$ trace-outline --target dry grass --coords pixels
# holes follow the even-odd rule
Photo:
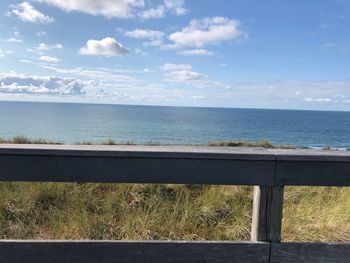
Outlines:
[[[233,141],[231,140],[229,141],[211,142],[207,145],[211,146],[215,146],[234,147],[253,147],[270,148],[289,149],[294,149],[296,148],[290,145],[275,145],[268,141],[263,140],[261,141],[256,142],[238,141]]]
[[[286,201],[284,209],[283,228],[283,239],[287,241],[350,241],[350,187],[287,187],[285,193],[285,199]]]
[[[231,187],[152,185],[74,184],[40,183],[1,183],[0,188],[0,237],[5,238],[27,239],[31,238],[40,239],[141,239],[149,240],[160,239],[194,240],[215,239],[235,240],[240,239],[249,239],[250,219],[250,212],[252,208],[251,195],[251,187]]]
[[[184,240],[249,240],[252,205],[252,187],[205,186],[143,185],[87,184],[37,183],[0,183],[0,238],[11,239],[114,239],[159,240],[167,239]],[[350,241],[350,188],[300,187],[288,187],[285,192],[285,203],[283,225],[283,240],[290,241]]]
[[[0,138],[0,144],[5,144],[9,143],[14,144],[62,144],[61,142],[53,141],[40,138],[35,139],[31,139],[26,137],[20,136],[16,136],[10,139],[8,139]]]

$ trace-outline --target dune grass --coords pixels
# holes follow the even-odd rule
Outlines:
[[[39,138],[33,139],[22,136],[15,136],[15,137],[8,139],[0,138],[0,144],[63,144],[61,143],[56,141]]]
[[[149,185],[82,184],[42,183],[0,183],[0,237],[7,239],[114,239],[159,240],[169,239],[182,240],[249,240],[250,234],[252,203],[252,187]],[[350,188],[300,187],[288,187],[285,192],[285,203],[283,223],[283,240],[290,241],[350,241]]]
[[[284,149],[295,149],[295,147],[291,145],[275,145],[268,141],[264,140],[255,142],[241,141],[235,141],[232,140],[228,141],[223,141],[215,142],[211,142],[207,145],[211,146],[215,146],[232,147],[255,147],[268,148],[277,149],[275,148]]]
[[[144,185],[80,184],[34,183],[1,183],[0,188],[0,236],[4,238],[20,238],[27,239],[31,238],[56,239],[144,239],[148,240],[163,239],[195,240],[210,239],[245,239],[249,237],[251,202],[250,188],[246,187],[177,186],[171,185]]]
[[[113,239],[158,240],[170,239],[179,240],[250,240],[250,235],[252,204],[252,187],[180,185],[83,184],[42,183],[0,183],[0,239]],[[350,188],[340,187],[286,187],[282,238],[286,241],[350,241]],[[4,143],[50,143],[44,140],[33,140],[20,137],[9,140],[0,140]],[[210,145],[236,146],[235,143],[224,142]],[[270,143],[260,143],[258,147],[269,147]],[[240,143],[237,146],[247,146]]]
[[[233,147],[250,147],[271,148],[294,149],[295,147],[288,145],[275,145],[268,141],[264,140],[255,142],[228,140],[230,141],[216,141],[210,142],[203,145],[210,146]],[[8,139],[0,138],[0,144],[63,144],[62,142],[44,139],[42,138],[34,138],[34,139],[22,136],[18,136]],[[137,145],[133,141],[120,142],[110,139],[108,140],[92,142],[94,141],[88,141],[84,140],[84,141],[77,142],[74,144],[81,145]],[[161,145],[158,143],[151,141],[145,144],[148,145]]]

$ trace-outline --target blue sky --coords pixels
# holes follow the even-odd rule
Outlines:
[[[3,0],[0,5],[0,100],[53,101],[156,105],[267,108],[345,110],[350,110],[350,2],[345,0],[312,0],[306,1],[284,0],[253,1],[219,0],[36,0],[24,2]]]

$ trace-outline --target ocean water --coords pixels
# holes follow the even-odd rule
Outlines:
[[[15,136],[25,136],[31,138],[43,138],[68,143],[87,141],[98,142],[112,139],[119,142],[177,144],[181,145],[190,144],[202,144],[215,141],[230,140],[242,140],[251,141],[268,140],[275,144],[292,145],[300,147],[323,147],[328,146],[346,149],[350,148],[350,112],[303,111],[281,110],[206,108],[109,105],[50,103],[16,102],[0,102],[0,138],[11,138]]]

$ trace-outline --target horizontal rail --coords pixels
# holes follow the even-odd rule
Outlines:
[[[338,151],[279,149],[189,146],[125,146],[41,145],[0,145],[0,181],[68,182],[152,183],[193,184],[242,185],[276,186],[293,185],[330,186],[350,186],[350,152],[344,151]]]
[[[271,243],[271,263],[297,263],[295,262],[312,263],[326,262],[329,263],[346,263],[350,262],[350,243]]]
[[[146,262],[215,262],[219,263],[234,262],[306,262],[350,262],[350,244],[314,243],[280,243],[283,201],[283,190],[285,185],[342,186],[350,186],[350,151],[290,150],[251,148],[207,147],[147,146],[89,146],[49,145],[0,145],[0,181],[69,182],[157,183],[244,185],[255,185],[252,224],[252,242],[233,242],[143,241],[10,241],[0,240],[0,262],[14,262],[19,263],[34,262],[124,262],[129,263]]]
[[[166,263],[203,263],[207,262],[224,263],[234,262],[275,263],[290,263],[294,262],[303,263],[316,263],[320,262],[335,263],[345,263],[349,262],[350,256],[350,243],[282,243],[248,242],[218,242],[210,241],[200,242],[178,241],[63,241],[5,241],[0,241],[0,256],[1,262],[12,263],[29,263],[33,262],[40,263],[82,262],[87,263],[93,263],[98,262],[107,263],[111,262],[136,263],[142,262],[147,263],[159,262]]]
[[[157,241],[144,242],[126,241],[0,241],[0,256],[1,262],[12,263],[60,263],[64,262],[105,263],[119,262],[128,263],[153,263],[157,262],[166,263],[224,263],[233,262],[238,263],[242,262],[267,263],[269,259],[269,254],[270,246],[268,243],[238,242],[207,242]]]

